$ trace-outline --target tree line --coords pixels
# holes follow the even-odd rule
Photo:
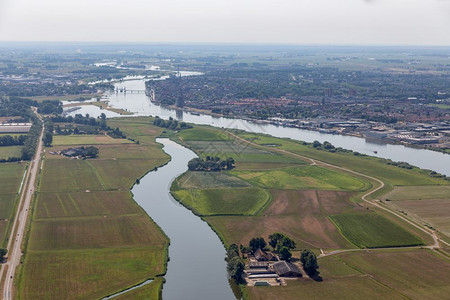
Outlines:
[[[225,160],[221,160],[218,156],[214,157],[206,156],[206,159],[204,160],[200,158],[195,158],[189,161],[188,164],[188,169],[191,171],[213,171],[230,170],[234,168],[235,162],[233,158],[229,157]]]

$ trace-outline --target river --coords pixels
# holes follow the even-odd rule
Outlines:
[[[158,139],[164,146],[164,151],[172,157],[170,163],[146,175],[132,191],[137,202],[162,229],[170,239],[168,271],[163,289],[163,299],[235,299],[227,280],[224,248],[217,236],[205,222],[174,200],[169,193],[172,180],[187,169],[187,162],[196,156],[192,151],[166,139]],[[119,93],[109,92],[102,97],[113,107],[128,110],[138,116],[159,116],[164,119],[173,118],[195,124],[205,124],[217,127],[242,129],[251,132],[269,134],[278,137],[285,137],[310,142],[317,140],[321,142],[328,141],[336,146],[366,154],[405,162],[450,176],[450,155],[422,149],[409,148],[404,146],[370,142],[358,137],[328,134],[293,128],[278,127],[273,125],[263,125],[240,119],[219,118],[206,115],[199,115],[165,108],[151,102],[144,93]],[[145,90],[145,78],[131,78],[116,84],[116,87],[124,87],[128,90]],[[119,116],[118,114],[100,109],[94,106],[82,106],[79,110],[69,113],[73,115],[78,113],[98,116],[103,112],[109,117]],[[196,75],[194,72],[181,75]]]
[[[197,156],[192,151],[168,139],[157,139],[158,142],[164,145],[163,150],[171,156],[171,161],[157,170],[149,173],[140,180],[140,184],[135,185],[132,191],[135,200],[161,228],[170,239],[169,255],[170,259],[163,289],[163,299],[167,300],[178,299],[222,299],[226,300],[235,299],[227,279],[225,257],[225,250],[219,238],[205,222],[177,202],[169,193],[171,183],[178,176],[187,170],[187,162]]]
[[[395,145],[368,141],[363,138],[325,133],[294,128],[280,127],[273,125],[264,125],[240,119],[219,118],[206,115],[198,115],[176,110],[164,108],[151,102],[149,98],[145,94],[139,93],[117,93],[109,92],[104,95],[104,100],[109,100],[109,103],[112,107],[124,109],[134,113],[137,116],[159,116],[164,119],[171,117],[187,122],[197,124],[204,124],[218,127],[242,129],[251,132],[269,134],[278,137],[283,137],[310,142],[316,140],[320,142],[328,141],[335,146],[378,157],[391,159],[395,161],[403,161],[421,168],[428,169],[450,176],[450,155],[425,149],[417,149],[408,147],[401,145]],[[131,79],[115,84],[118,87],[125,87],[129,90],[145,90],[145,79],[139,78]],[[92,116],[97,116],[103,112],[109,117],[119,116],[118,114],[100,109],[94,106],[82,106],[80,110],[72,112],[71,115],[79,113],[84,114],[88,113]],[[189,72],[183,72],[182,76],[197,75],[201,73]]]

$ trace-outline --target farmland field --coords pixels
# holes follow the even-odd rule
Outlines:
[[[231,173],[258,186],[267,188],[280,189],[318,189],[341,190],[350,190],[354,191],[359,190],[363,190],[367,188],[366,184],[355,177],[335,171],[317,166],[303,166],[299,167],[294,167],[261,172],[253,171],[254,172],[246,171],[232,171]]]
[[[375,213],[360,213],[356,214],[347,214],[333,215],[330,217],[347,239],[360,248],[396,247],[422,245],[423,241],[396,224],[381,216]]]
[[[20,158],[22,154],[20,150],[24,147],[22,146],[2,146],[4,147],[0,147],[0,159],[7,159],[10,157],[18,157]]]
[[[351,253],[343,255],[339,255],[339,259],[348,265],[363,272],[371,275],[376,280],[389,287],[408,298],[417,299],[446,299],[450,293],[450,263],[448,261],[428,250],[403,250],[401,251],[388,251],[368,253]]]
[[[434,199],[450,199],[450,186],[425,186],[403,187],[395,187],[393,191],[383,196],[383,199],[396,200],[411,200]]]
[[[16,201],[20,186],[23,176],[26,164],[22,163],[2,163],[0,166],[0,247],[5,246],[1,244],[4,243],[6,236],[5,236],[7,228],[11,221],[14,207]]]
[[[132,299],[159,299],[161,290],[162,290],[163,278],[159,277],[157,277],[154,281],[149,284],[134,290],[118,296],[114,299],[120,300]]]
[[[23,267],[21,271],[18,290],[21,298],[32,299],[74,299],[99,298],[136,284],[165,272],[165,265],[168,243],[166,236],[137,204],[132,199],[129,189],[136,180],[149,170],[166,162],[168,157],[154,141],[155,135],[161,133],[159,129],[145,123],[137,123],[133,120],[133,126],[126,126],[127,135],[133,138],[138,138],[133,133],[143,134],[141,144],[131,143],[127,140],[116,140],[103,136],[66,136],[58,142],[68,145],[79,145],[96,144],[100,150],[99,159],[78,160],[52,155],[47,151],[37,199],[34,204],[33,217]],[[159,292],[161,281],[157,280],[148,291],[152,295]],[[53,146],[53,150],[64,149],[64,145]],[[119,121],[115,120],[117,127],[121,127]]]
[[[250,187],[251,185],[245,181],[233,176],[228,175],[226,172],[197,172],[199,171],[192,172],[188,171],[181,176],[176,179],[176,181],[179,187],[184,189],[195,188],[229,188]]]
[[[256,134],[246,133],[239,131],[238,135],[248,140],[258,144],[282,144],[278,148],[333,164],[363,173],[378,178],[391,184],[400,186],[431,185],[448,185],[448,181],[437,178],[428,177],[428,172],[415,168],[411,170],[401,168],[387,165],[377,158],[366,156],[357,156],[350,153],[333,153],[326,151],[316,149],[311,146],[304,145],[300,142],[292,140],[265,136]]]
[[[274,232],[283,232],[295,240],[299,249],[306,248],[327,249],[352,248],[351,244],[342,236],[332,222],[328,219],[328,215],[345,212],[355,212],[362,211],[362,208],[350,202],[351,193],[338,191],[292,190],[271,190],[273,200],[259,216],[219,216],[205,217],[206,221],[210,223],[226,244],[247,244],[250,239],[257,236],[267,237]]]
[[[146,247],[140,248],[71,250],[63,251],[28,252],[26,256],[19,290],[20,298],[27,299],[76,299],[99,298],[153,277],[164,272],[164,252],[161,247],[157,248]]]
[[[231,138],[225,133],[221,131],[210,129],[195,127],[197,128],[186,129],[188,130],[182,130],[179,134],[180,137],[185,141],[224,141],[231,140]]]
[[[237,188],[231,189],[196,189],[180,190],[172,191],[178,201],[193,210],[196,214],[204,216],[209,215],[255,215],[267,204],[270,199],[270,195],[265,190],[257,188]]]
[[[86,145],[107,144],[115,144],[132,143],[134,142],[124,139],[115,139],[109,136],[103,135],[55,135],[53,138],[53,142],[52,144],[56,146],[61,145]]]

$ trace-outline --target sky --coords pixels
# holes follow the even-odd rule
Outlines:
[[[93,41],[116,42],[170,42],[193,43],[242,43],[354,45],[443,45],[450,46],[450,0],[0,0],[0,41]]]

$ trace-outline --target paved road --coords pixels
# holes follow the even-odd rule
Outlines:
[[[448,243],[438,237],[435,232],[414,222],[402,215],[376,202],[378,200],[368,200],[367,197],[381,189],[385,186],[384,182],[374,177],[355,171],[345,168],[321,161],[317,160],[282,149],[274,148],[270,148],[271,151],[275,151],[297,157],[311,162],[311,165],[321,165],[337,169],[367,178],[377,182],[380,185],[361,196],[362,200],[371,205],[390,213],[394,215],[418,229],[427,234],[430,235],[434,242],[432,245],[424,246],[401,247],[401,249],[410,248],[427,248],[432,250],[440,248],[440,242],[449,245]],[[363,251],[367,251],[367,249],[361,249],[356,249],[337,250],[325,254],[322,249],[319,257],[322,257],[346,252]],[[259,145],[236,135],[230,132],[227,132],[233,137],[245,143],[261,148],[266,148],[265,146]],[[384,248],[373,248],[372,250],[383,250]],[[392,248],[385,248],[388,249],[394,249]]]
[[[39,164],[43,147],[42,139],[44,130],[44,125],[39,138],[35,157],[31,162],[26,178],[25,183],[14,222],[9,241],[7,263],[5,263],[2,269],[1,275],[3,275],[3,271],[7,266],[6,278],[3,289],[3,299],[13,299],[13,285],[15,272],[18,265],[19,265],[22,254],[21,246],[23,239],[26,224],[31,201],[35,190],[35,184],[40,164]]]

